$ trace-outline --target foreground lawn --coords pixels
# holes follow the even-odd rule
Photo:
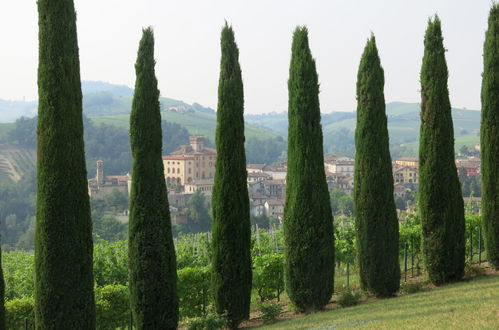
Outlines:
[[[480,277],[467,281],[441,287],[437,289],[393,298],[366,302],[354,307],[335,309],[306,316],[279,322],[264,328],[273,329],[326,329],[345,328],[380,329],[499,329],[499,274]]]

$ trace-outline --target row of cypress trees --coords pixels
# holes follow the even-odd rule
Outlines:
[[[37,226],[35,239],[36,305],[36,325],[38,329],[76,328],[95,329],[95,311],[93,291],[91,224],[84,155],[81,92],[74,0],[39,0],[39,85]],[[329,300],[333,291],[334,259],[333,221],[324,173],[317,72],[308,44],[308,30],[299,26],[294,32],[288,85],[289,99],[289,124],[288,179],[284,222],[285,240],[285,272],[287,293],[298,309],[305,311],[321,309]],[[161,156],[161,134],[157,82],[154,71],[154,37],[151,29],[145,29],[139,47],[136,65],[136,83],[130,125],[131,144],[134,157],[129,239],[131,304],[138,329],[176,329],[178,318],[175,258]],[[251,285],[250,230],[244,151],[243,88],[237,48],[232,29],[226,24],[222,31],[222,52],[217,120],[217,167],[213,197],[214,229],[213,283],[217,312],[228,316],[232,329],[249,316]],[[430,279],[438,284],[457,279],[462,275],[464,260],[464,221],[453,155],[452,125],[447,86],[447,76],[440,20],[436,17],[429,22],[425,38],[425,53],[421,72],[422,98],[420,201],[423,229],[423,247]],[[367,41],[359,68],[357,85],[358,113],[356,136],[357,158],[355,181],[356,222],[362,287],[380,296],[388,296],[397,290],[400,274],[398,263],[398,233],[393,201],[383,88],[384,80],[374,36]],[[492,5],[484,51],[485,68],[482,91],[482,130],[485,237],[490,261],[498,268],[498,156],[497,137],[499,98],[495,82],[499,73],[498,42],[499,8]]]

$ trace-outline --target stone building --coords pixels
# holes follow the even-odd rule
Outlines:
[[[104,170],[104,163],[101,159],[97,161],[96,177],[88,180],[88,185],[89,195],[91,199],[104,199],[106,195],[110,194],[115,189],[122,193],[128,197],[129,195],[131,184],[131,177],[129,174],[125,175],[116,175],[106,176]]]
[[[206,179],[213,179],[215,172],[216,150],[204,146],[204,137],[200,136],[190,136],[189,140],[190,144],[188,145],[181,146],[179,150],[173,152],[168,156],[163,156],[164,174],[167,185],[173,185],[182,186],[193,183],[196,181]]]

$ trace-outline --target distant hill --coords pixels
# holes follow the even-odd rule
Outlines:
[[[97,124],[102,123],[128,128],[129,122],[129,117],[133,95],[133,89],[127,86],[110,84],[105,82],[83,81],[82,85],[84,114]],[[387,112],[392,156],[413,156],[417,154],[420,120],[420,105],[416,103],[391,102],[387,104]],[[215,140],[216,114],[214,110],[196,103],[190,104],[171,98],[161,97],[160,101],[163,119],[180,125],[186,128],[190,134],[206,135],[213,144]],[[333,112],[321,115],[324,134],[324,148],[326,153],[350,155],[354,155],[354,133],[356,122],[356,112]],[[287,138],[288,116],[286,112],[275,113],[245,115],[246,125],[246,139],[254,138],[265,139],[280,136]],[[464,144],[471,146],[479,141],[480,112],[474,110],[452,109],[456,142],[456,148],[460,148]],[[21,116],[30,117],[36,115],[37,102],[7,101],[0,101],[0,143],[11,126],[1,123],[12,122]]]
[[[392,153],[397,156],[404,155],[416,156],[418,146],[420,122],[420,103],[415,103],[392,102],[387,104],[386,108]],[[356,112],[333,112],[326,114],[321,114],[324,134],[324,143],[326,152],[353,154],[353,146],[354,142],[353,135],[356,124]],[[479,141],[480,115],[479,111],[452,108],[452,112],[457,149],[464,145],[472,146]],[[270,129],[283,136],[287,136],[287,112],[266,114],[246,115],[247,122],[259,127]]]

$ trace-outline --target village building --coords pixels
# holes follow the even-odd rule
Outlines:
[[[164,174],[167,185],[183,186],[203,179],[213,179],[215,171],[216,151],[215,149],[206,147],[204,145],[204,137],[200,136],[190,136],[189,139],[190,144],[188,145],[181,146],[179,150],[173,152],[168,156],[163,156]]]
[[[418,168],[413,166],[403,166],[399,167],[395,167],[393,170],[394,181],[395,183],[406,184],[419,184],[419,179]]]
[[[101,159],[96,162],[97,167],[96,170],[96,177],[88,180],[88,190],[90,198],[96,200],[100,199],[101,200],[105,199],[105,196],[112,193],[114,189],[118,191],[124,195],[128,197],[130,192],[131,184],[131,177],[129,174],[125,175],[114,175],[106,176],[104,170],[104,163]]]
[[[214,180],[215,179],[212,178],[208,179],[199,179],[192,182],[184,185],[184,192],[187,194],[193,194],[197,191],[201,191],[206,197],[211,197],[214,184]]]
[[[469,177],[471,176],[480,175],[480,169],[481,163],[480,158],[472,157],[469,158],[465,160],[456,160],[456,166],[459,172],[459,169],[463,169],[466,171],[466,175]]]
[[[247,164],[246,167],[248,174],[253,173],[263,173],[264,168],[268,167],[268,165],[264,164]]]
[[[284,180],[286,179],[287,171],[287,167],[286,165],[282,165],[280,166],[267,166],[261,171],[266,174],[270,176],[273,180]]]
[[[419,165],[419,163],[418,158],[412,157],[403,157],[396,160],[395,161],[395,165],[397,165],[400,167],[406,166],[407,167],[418,167]]]
[[[351,158],[339,156],[326,156],[324,160],[324,165],[326,173],[327,172],[338,174],[348,177],[354,177],[354,171],[355,161]]]
[[[257,182],[261,182],[267,180],[272,179],[272,178],[269,174],[262,172],[248,172],[247,175],[247,182],[250,183]]]
[[[271,217],[271,216],[280,220],[282,220],[284,213],[284,200],[282,199],[268,199],[267,201],[266,199],[264,206],[265,210],[265,214],[267,217]]]

